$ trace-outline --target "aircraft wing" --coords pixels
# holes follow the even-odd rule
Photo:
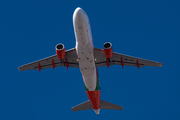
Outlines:
[[[130,66],[138,66],[138,68],[141,67],[147,66],[158,67],[162,67],[162,63],[160,63],[153,61],[143,59],[139,58],[133,57],[126,55],[121,54],[113,52],[113,58],[112,56],[111,60],[112,61],[108,60],[109,61],[109,65],[115,65]],[[98,48],[94,48],[94,55],[96,67],[98,67],[107,66],[107,62],[106,57],[103,50]]]
[[[54,67],[63,66],[63,67],[68,65],[68,67],[74,67],[78,68],[79,66],[79,64],[77,60],[77,55],[76,50],[74,47],[73,49],[67,50],[65,53],[65,57],[64,61],[59,59],[58,59],[57,55],[54,55],[40,60],[27,64],[24,65],[19,67],[19,71],[21,71],[33,69],[38,70],[40,69],[53,68],[53,64],[54,62]],[[66,60],[67,58],[67,62]]]

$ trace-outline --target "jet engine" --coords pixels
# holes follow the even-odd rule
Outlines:
[[[57,57],[60,59],[64,59],[65,57],[65,48],[63,44],[57,44],[55,48],[56,50]]]
[[[105,44],[104,42],[103,50],[104,48],[104,52],[106,56],[106,58],[111,58],[113,55],[112,44],[110,42],[106,42]]]

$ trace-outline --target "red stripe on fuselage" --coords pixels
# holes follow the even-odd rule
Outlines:
[[[93,108],[94,110],[95,108],[95,110],[100,108],[100,100],[101,90],[98,90],[94,91],[86,91],[86,93]]]

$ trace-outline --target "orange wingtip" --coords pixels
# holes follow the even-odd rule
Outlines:
[[[164,63],[164,61],[162,64],[163,67]]]

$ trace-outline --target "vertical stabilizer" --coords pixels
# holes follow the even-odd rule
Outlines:
[[[94,108],[94,111],[98,116],[100,112],[100,109],[96,109],[96,111]]]

